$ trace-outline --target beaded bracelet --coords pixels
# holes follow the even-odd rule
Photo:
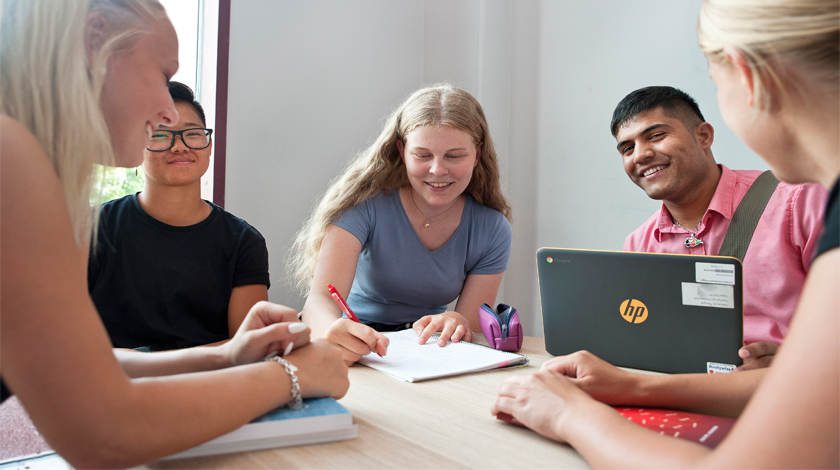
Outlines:
[[[302,408],[303,398],[302,400],[301,391],[298,379],[295,373],[298,369],[298,368],[283,358],[278,356],[264,358],[267,361],[275,361],[284,367],[291,380],[291,389],[292,399],[288,406],[294,410],[298,410]]]

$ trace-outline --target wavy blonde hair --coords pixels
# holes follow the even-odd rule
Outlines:
[[[792,65],[797,69],[806,69],[809,74],[835,91],[840,78],[840,3],[836,0],[703,0],[698,23],[698,40],[700,47],[711,60],[721,62],[726,60],[723,54],[724,46],[733,46],[744,53],[752,73],[756,109],[767,109],[773,104],[769,86],[778,90],[784,100],[788,91],[780,75],[782,69],[778,65]]]
[[[308,292],[320,248],[328,226],[337,220],[343,211],[381,193],[409,186],[407,172],[397,147],[397,141],[405,142],[406,136],[416,128],[423,126],[447,126],[463,131],[472,136],[476,145],[481,144],[479,158],[466,192],[477,202],[501,212],[506,218],[511,219],[511,209],[501,190],[498,160],[482,107],[475,98],[466,92],[444,83],[423,88],[414,92],[390,114],[381,133],[372,145],[352,159],[341,174],[334,180],[298,234],[290,251],[291,259],[288,270],[302,292]]]
[[[157,0],[3,0],[0,22],[0,112],[16,120],[29,129],[44,149],[63,187],[77,243],[85,243],[92,227],[89,201],[95,163],[113,166],[114,158],[107,125],[100,107],[100,97],[108,59],[114,52],[130,48],[153,20],[165,16],[164,9]],[[94,53],[91,67],[87,66],[84,34],[88,12],[97,12],[107,21],[112,33]]]

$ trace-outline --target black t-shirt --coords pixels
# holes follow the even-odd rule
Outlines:
[[[824,219],[825,225],[824,233],[819,243],[817,251],[817,256],[827,251],[840,246],[840,178],[837,179],[829,195]]]
[[[258,231],[245,222],[211,203],[211,214],[200,223],[185,227],[170,226],[153,218],[142,209],[135,194],[102,205],[96,253],[92,249],[88,267],[89,292],[115,347],[126,348],[148,347],[154,350],[176,349],[211,343],[229,338],[228,321],[228,306],[232,288],[239,286],[257,284],[269,285],[268,256],[265,240]]]

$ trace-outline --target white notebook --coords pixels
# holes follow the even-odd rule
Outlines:
[[[360,363],[403,381],[414,382],[481,371],[512,366],[523,366],[528,364],[528,357],[510,352],[499,351],[486,346],[461,341],[456,343],[449,341],[444,348],[437,345],[437,335],[433,336],[423,345],[418,344],[418,336],[414,330],[408,329],[404,331],[384,333],[390,340],[386,355],[381,358],[375,354],[369,354],[359,359]]]

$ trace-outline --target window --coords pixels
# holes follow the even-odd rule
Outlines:
[[[207,119],[207,127],[214,128],[216,111],[215,99],[216,89],[216,54],[218,30],[219,0],[160,0],[176,30],[179,42],[179,70],[172,79],[190,86],[196,93],[197,99],[203,106]],[[94,204],[100,200],[107,201],[141,191],[144,183],[142,169],[124,168],[100,167],[96,170],[104,172],[103,178],[96,183],[92,190],[90,201]],[[213,189],[214,159],[212,154],[210,166],[201,183],[201,198],[213,201]]]

